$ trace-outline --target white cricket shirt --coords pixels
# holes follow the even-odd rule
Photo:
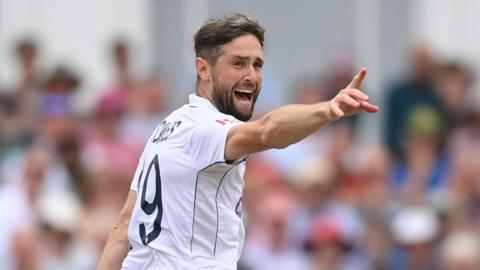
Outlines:
[[[206,99],[190,94],[189,103],[173,112],[158,126],[149,140],[141,156],[131,187],[138,194],[128,230],[128,235],[132,248],[123,263],[122,269],[236,269],[236,264],[242,249],[245,232],[241,217],[241,204],[244,181],[245,159],[227,165],[224,156],[226,138],[230,128],[242,122],[232,116],[221,113]]]

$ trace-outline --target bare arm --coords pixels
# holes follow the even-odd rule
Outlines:
[[[377,112],[380,108],[369,103],[367,95],[358,90],[366,74],[366,69],[362,69],[353,79],[351,83],[344,89],[342,90],[330,101],[307,105],[294,104],[281,107],[268,113],[260,119],[233,127],[228,133],[225,151],[225,160],[235,160],[246,155],[262,151],[273,148],[284,148],[301,140],[307,137],[330,122],[365,111],[368,112]]]
[[[109,235],[103,252],[99,261],[97,268],[97,270],[105,270],[120,269],[124,258],[125,258],[128,252],[128,239],[127,237],[128,227],[133,209],[137,196],[137,192],[133,191],[129,191],[128,197],[122,210],[113,229]]]

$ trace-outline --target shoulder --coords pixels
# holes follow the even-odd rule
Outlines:
[[[187,104],[185,105],[184,105],[172,112],[167,116],[163,119],[159,119],[159,124],[157,125],[157,129],[159,128],[161,129],[171,125],[179,126],[180,122],[182,126],[186,126],[189,125],[186,123],[193,123],[197,120],[199,115]]]
[[[198,119],[195,126],[195,130],[201,130],[213,132],[219,130],[229,129],[233,126],[243,123],[243,122],[230,115],[225,114],[218,112],[208,112]]]

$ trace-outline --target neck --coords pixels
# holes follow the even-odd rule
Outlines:
[[[203,98],[207,99],[214,104],[212,92],[213,91],[209,90],[207,86],[201,83],[198,83],[196,87],[196,95]]]

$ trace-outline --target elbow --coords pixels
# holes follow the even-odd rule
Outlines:
[[[129,226],[129,220],[122,220],[118,222],[117,221],[116,227],[117,227],[121,230],[127,231]]]
[[[113,231],[122,232],[127,232],[130,222],[131,213],[127,212],[122,212],[117,218],[117,219],[113,227]]]
[[[123,215],[117,220],[116,227],[117,227],[122,230],[128,230],[128,229],[130,222],[130,215],[128,216]]]
[[[111,230],[110,235],[112,235],[123,236],[119,238],[122,240],[123,240],[124,236],[123,238],[124,234],[126,237],[128,230],[128,223],[124,222],[117,221],[113,226]]]
[[[289,144],[285,144],[280,143],[273,145],[272,149],[273,148],[278,149],[283,149],[289,146]]]

